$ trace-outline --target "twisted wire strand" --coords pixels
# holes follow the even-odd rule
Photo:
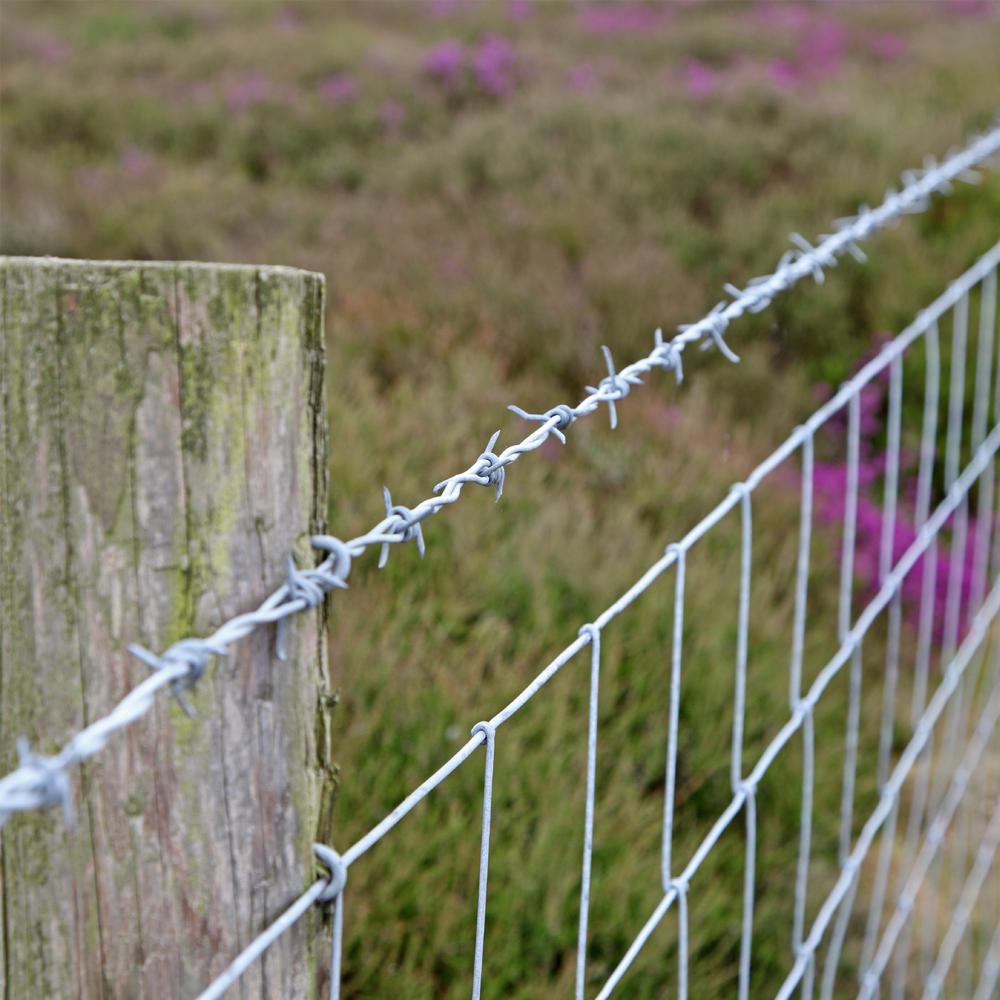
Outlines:
[[[821,283],[825,268],[833,266],[844,252],[863,260],[858,244],[900,217],[926,211],[934,193],[950,193],[953,181],[975,182],[979,178],[972,169],[1000,151],[1000,120],[988,132],[973,138],[965,148],[949,153],[944,162],[926,161],[923,168],[904,172],[901,190],[889,189],[881,205],[835,221],[834,231],[813,245],[797,234],[791,235],[795,247],[783,254],[774,273],[751,279],[743,289],[726,285],[731,301],[720,301],[699,322],[682,325],[668,342],[657,329],[651,353],[617,371],[608,347],[603,348],[608,374],[576,407],[560,404],[536,415],[511,405],[513,413],[540,424],[521,441],[494,454],[497,433],[471,467],[438,483],[434,495],[411,507],[393,504],[388,488],[384,488],[386,516],[367,532],[346,542],[327,534],[312,537],[313,547],[328,554],[318,566],[300,571],[290,560],[285,581],[256,610],[232,617],[207,638],[185,638],[158,655],[133,644],[129,649],[153,674],[131,691],[113,710],[78,733],[53,757],[33,753],[25,741],[19,744],[20,767],[0,780],[0,828],[14,812],[61,805],[68,819],[73,816],[67,769],[101,750],[112,735],[147,714],[161,689],[168,687],[184,711],[194,714],[183,693],[195,686],[213,657],[226,655],[230,646],[263,625],[278,625],[277,653],[284,657],[285,620],[316,606],[334,589],[346,589],[352,561],[377,544],[380,548],[379,567],[385,566],[391,546],[415,540],[421,556],[425,550],[421,522],[457,501],[468,483],[494,488],[499,499],[508,467],[524,454],[539,449],[551,435],[565,443],[565,431],[580,418],[607,405],[612,428],[617,425],[616,404],[654,368],[674,371],[678,383],[682,379],[681,354],[687,345],[715,346],[729,361],[739,361],[723,339],[731,322],[746,313],[756,313],[807,276]]]

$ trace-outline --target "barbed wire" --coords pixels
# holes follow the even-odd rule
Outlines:
[[[80,731],[53,757],[33,752],[25,739],[18,740],[19,767],[0,780],[0,828],[16,812],[61,805],[69,822],[73,813],[67,770],[100,751],[114,733],[134,723],[150,710],[159,691],[168,688],[186,714],[194,714],[184,695],[199,682],[212,658],[227,655],[230,646],[261,627],[274,624],[278,629],[276,652],[283,659],[285,620],[320,605],[333,589],[346,589],[353,560],[375,545],[380,546],[379,568],[387,563],[391,546],[415,540],[421,557],[425,549],[421,522],[457,501],[467,483],[492,488],[500,499],[508,467],[526,453],[539,449],[552,435],[564,444],[569,425],[607,405],[612,429],[617,426],[617,405],[653,368],[673,371],[678,382],[683,378],[681,355],[686,346],[696,343],[717,348],[730,362],[739,360],[723,339],[732,321],[747,313],[759,313],[776,297],[809,276],[822,283],[825,269],[835,265],[843,253],[865,260],[858,244],[901,216],[926,211],[935,193],[950,193],[954,181],[977,182],[973,168],[1000,151],[1000,121],[991,130],[972,139],[966,148],[949,153],[941,164],[929,158],[921,169],[905,171],[901,190],[889,189],[878,208],[862,207],[856,215],[834,221],[834,233],[822,235],[815,246],[796,233],[791,238],[795,246],[781,257],[773,273],[751,279],[743,289],[726,284],[731,301],[720,301],[699,322],[683,325],[669,342],[657,328],[651,353],[617,371],[609,348],[602,347],[608,373],[578,405],[558,404],[542,413],[530,413],[512,404],[511,412],[540,425],[519,442],[496,454],[497,431],[471,467],[438,483],[432,496],[411,507],[393,503],[388,488],[384,487],[386,516],[367,532],[346,542],[329,534],[312,536],[312,547],[328,554],[316,568],[299,569],[289,557],[285,581],[255,610],[235,616],[206,638],[184,638],[159,655],[133,643],[127,649],[153,672],[106,715]]]

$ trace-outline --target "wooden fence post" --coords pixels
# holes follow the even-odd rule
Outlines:
[[[4,258],[0,268],[0,775],[16,767],[15,740],[23,734],[38,752],[52,753],[87,722],[104,713],[147,673],[125,647],[133,641],[158,652],[185,635],[205,635],[228,616],[254,607],[279,583],[289,552],[301,567],[315,562],[307,537],[324,525],[326,477],[322,276],[287,268]],[[213,664],[190,696],[198,716],[189,720],[169,696],[71,776],[77,819],[70,829],[57,809],[13,816],[0,834],[0,997],[192,997],[316,875],[311,852],[328,775],[326,667],[321,617],[314,611],[289,624],[286,661],[274,657],[274,629],[261,629]],[[318,918],[276,944],[233,995],[297,998],[316,994],[313,957]]]

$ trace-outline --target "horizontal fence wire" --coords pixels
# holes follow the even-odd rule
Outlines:
[[[348,869],[481,748],[485,747],[484,796],[471,996],[478,998],[482,990],[495,743],[498,729],[516,715],[577,654],[590,647],[589,701],[580,908],[575,997],[584,998],[587,985],[588,919],[593,862],[598,693],[602,631],[671,567],[676,571],[661,867],[663,896],[596,996],[603,1000],[613,994],[664,917],[676,904],[679,916],[678,997],[689,996],[689,896],[694,878],[730,826],[743,814],[746,827],[746,862],[739,968],[739,997],[751,995],[758,787],[781,752],[800,736],[804,755],[799,855],[796,872],[790,970],[777,995],[786,999],[802,988],[809,997],[818,983],[821,998],[833,997],[843,945],[863,872],[873,883],[858,988],[862,997],[876,996],[896,944],[910,922],[929,867],[948,841],[951,824],[995,735],[1000,714],[1000,636],[988,675],[978,678],[986,704],[963,750],[958,706],[970,673],[993,633],[1000,608],[1000,559],[979,557],[1000,550],[993,485],[1000,434],[1000,377],[993,376],[999,242],[867,363],[697,525],[664,552],[637,582],[590,624],[498,714],[474,727],[470,740],[343,854],[324,858],[333,878],[343,887]],[[880,726],[879,797],[856,839],[851,839],[859,718],[860,687],[852,682],[846,742],[839,877],[808,928],[806,922],[810,860],[815,710],[836,676],[859,663],[859,651],[874,625],[888,614],[891,632],[899,628],[899,599],[904,582],[916,571],[931,578],[931,555],[946,530],[954,536],[969,532],[970,498],[976,489],[981,506],[973,530],[976,547],[974,598],[964,629],[955,621],[940,663],[941,682],[931,691],[929,654],[923,661],[923,691],[915,692],[913,734],[890,770],[895,688],[888,680]],[[682,869],[672,865],[687,555],[695,544],[739,506],[742,541],[731,780],[732,798]],[[745,775],[742,764],[746,687],[753,494],[781,465],[800,454],[803,474],[788,719]],[[848,413],[850,466],[841,569],[838,647],[804,692],[802,654],[812,521],[814,444],[818,431],[844,410]],[[889,418],[878,589],[856,616],[852,615],[852,561],[858,505],[858,411],[864,391],[886,377],[889,382]],[[928,390],[924,398],[915,538],[896,554],[891,541],[898,502],[902,360],[917,343],[925,346]],[[952,310],[962,342],[971,291],[981,295],[968,463],[961,467],[965,383],[953,375],[944,456],[936,455],[940,368],[938,323]],[[939,997],[982,887],[995,870],[1000,833],[1000,783],[988,793],[993,817],[980,842],[926,982],[925,997]],[[922,789],[924,815],[909,832],[910,864],[886,919],[890,859],[903,790],[915,773]],[[292,923],[288,915],[303,915],[326,881],[319,880],[200,995],[200,1000],[221,997],[258,954]],[[339,999],[345,892],[336,894],[330,998]],[[998,976],[996,944],[982,958],[976,995],[988,996]],[[944,718],[947,732],[938,737],[945,753],[936,777],[946,785],[932,794],[928,755]],[[937,464],[945,470],[944,495],[932,508],[932,479]],[[935,606],[923,600],[920,630],[934,625]],[[900,668],[897,661],[886,665],[887,680]],[[819,949],[826,943],[826,959],[820,968]],[[872,872],[872,852],[882,836]]]
[[[257,609],[231,618],[206,638],[184,638],[159,655],[134,644],[128,650],[152,672],[108,713],[86,726],[51,757],[32,751],[26,739],[18,739],[19,768],[0,779],[0,828],[16,812],[61,805],[68,821],[73,812],[68,770],[102,750],[112,736],[147,715],[159,693],[167,688],[187,714],[192,714],[184,693],[198,683],[213,658],[226,655],[230,646],[263,626],[277,625],[277,654],[284,658],[284,632],[288,618],[319,606],[334,589],[346,589],[352,561],[374,546],[380,546],[379,566],[384,566],[391,546],[413,540],[423,555],[422,521],[456,501],[468,483],[494,488],[500,499],[508,467],[524,454],[538,449],[552,436],[565,443],[565,432],[574,421],[607,405],[613,428],[617,423],[616,404],[654,368],[672,370],[679,382],[682,376],[681,357],[685,347],[697,343],[718,348],[729,360],[737,360],[723,340],[730,323],[745,314],[763,311],[773,299],[810,275],[818,282],[845,252],[864,260],[859,244],[902,216],[926,211],[935,193],[950,193],[954,181],[977,181],[973,168],[1000,152],[999,123],[938,163],[928,159],[924,167],[903,173],[901,190],[890,189],[879,207],[863,206],[856,215],[835,221],[833,234],[824,235],[814,247],[798,234],[791,236],[796,248],[783,255],[774,272],[751,280],[743,290],[727,284],[730,301],[721,301],[700,321],[683,325],[669,342],[657,329],[652,352],[617,372],[608,349],[604,349],[609,374],[578,405],[559,404],[538,415],[511,406],[516,413],[541,424],[521,441],[497,454],[492,451],[500,432],[496,433],[472,466],[438,484],[434,495],[411,508],[393,503],[388,487],[384,489],[385,517],[369,531],[346,542],[333,536],[314,536],[312,546],[328,554],[317,567],[299,570],[289,556],[285,581]]]

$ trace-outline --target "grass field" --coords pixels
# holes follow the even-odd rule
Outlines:
[[[503,447],[526,430],[505,404],[536,410],[579,398],[602,372],[601,343],[623,364],[649,351],[653,329],[695,320],[717,301],[723,281],[742,282],[773,267],[795,229],[810,239],[917,165],[991,122],[1000,88],[1000,10],[990,3],[641,4],[415,3],[6,2],[2,13],[0,251],[13,254],[226,260],[301,265],[329,276],[330,531],[350,538],[381,518],[383,482],[398,503],[415,504],[442,478],[469,465],[498,427]],[[994,174],[873,240],[867,265],[845,259],[822,286],[804,286],[730,331],[738,367],[714,353],[686,352],[683,386],[660,374],[622,403],[616,432],[600,414],[575,426],[567,446],[547,446],[511,468],[501,503],[483,489],[425,525],[427,558],[401,546],[381,572],[366,558],[333,608],[330,635],[338,751],[332,841],[349,845],[464,742],[472,724],[493,714],[804,418],[824,391],[847,376],[885,331],[897,331],[996,239],[1000,181]],[[575,964],[588,678],[584,653],[498,737],[485,996],[569,996]],[[482,775],[478,757],[350,871],[344,993],[347,997],[463,997],[471,969]],[[669,573],[605,634],[589,975],[595,993],[657,902],[674,576]],[[688,568],[675,857],[685,860],[728,802],[739,557],[738,518],[730,517],[692,552]],[[793,467],[769,483],[755,509],[755,563],[746,758],[751,763],[785,718],[799,496]],[[752,995],[770,996],[790,965],[791,893],[798,836],[801,750],[795,741],[763,785]],[[691,888],[692,996],[735,995],[744,835],[738,822]],[[811,916],[835,877],[845,679],[819,717]],[[814,542],[806,664],[811,677],[833,649],[838,536],[820,526]],[[620,993],[647,999],[674,995],[675,916],[666,918]],[[881,634],[865,647],[875,681],[867,687],[859,810],[874,803]],[[916,427],[920,396],[906,396],[907,427]]]

